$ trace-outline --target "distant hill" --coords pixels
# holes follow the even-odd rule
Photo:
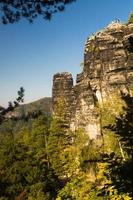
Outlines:
[[[18,116],[17,117],[23,114],[24,111],[26,113],[24,114],[30,113],[37,112],[35,111],[40,111],[44,113],[45,113],[50,116],[52,112],[52,98],[50,97],[45,97],[43,98],[38,100],[30,103],[21,105],[15,109],[16,110],[7,113],[6,117],[11,118],[9,117],[16,116],[14,117]]]
[[[25,104],[26,111],[29,112],[36,111],[37,110],[41,110],[41,111],[46,113],[51,114],[52,110],[52,98],[50,97],[46,97],[41,99],[40,99],[36,101],[32,102],[28,104]]]

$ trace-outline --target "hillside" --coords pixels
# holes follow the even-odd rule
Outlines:
[[[52,98],[50,97],[45,97],[43,98],[38,100],[30,103],[21,105],[14,109],[16,110],[12,111],[11,111],[6,114],[6,117],[9,118],[14,116],[15,117],[21,116],[21,115],[35,112],[40,111],[43,113],[45,113],[47,115],[51,115],[52,111]]]
[[[27,104],[25,104],[25,111],[28,112],[32,112],[39,111],[39,110],[45,113],[50,114],[51,114],[52,106],[52,98],[50,97],[45,97],[43,98],[38,100]],[[22,106],[21,106],[16,109],[17,113],[18,111],[20,112]]]

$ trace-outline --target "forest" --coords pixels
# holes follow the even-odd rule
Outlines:
[[[65,119],[65,102],[62,97],[57,108],[59,114],[58,117],[49,115],[40,111],[25,113],[23,109],[24,104],[21,105],[20,113],[19,117],[13,116],[9,117],[7,113],[14,110],[24,99],[24,89],[20,88],[18,92],[18,97],[15,102],[16,103],[9,104],[8,109],[1,109],[0,116],[1,116],[0,129],[0,200],[85,200],[131,200],[133,197],[133,177],[132,173],[133,167],[133,139],[132,135],[133,129],[133,99],[132,95],[118,96],[118,94],[114,94],[113,101],[108,100],[102,108],[97,104],[97,109],[101,116],[103,138],[103,142],[100,148],[94,141],[90,140],[87,134],[81,129],[76,130],[75,132],[70,130],[67,122]],[[113,110],[117,111],[119,116],[114,113]],[[112,117],[108,117],[110,112]]]

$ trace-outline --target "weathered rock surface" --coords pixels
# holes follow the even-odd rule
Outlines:
[[[133,24],[124,25],[119,22],[113,22],[105,29],[100,31],[95,35],[88,38],[85,46],[84,61],[84,65],[83,72],[77,75],[76,86],[73,85],[73,79],[71,74],[66,72],[54,75],[53,84],[53,113],[57,116],[55,109],[58,99],[63,97],[66,101],[67,119],[69,123],[71,129],[74,130],[82,126],[88,134],[91,139],[99,138],[101,134],[100,125],[100,118],[95,108],[97,102],[101,103],[104,101],[116,90],[123,93],[130,93],[130,87],[133,83]]]

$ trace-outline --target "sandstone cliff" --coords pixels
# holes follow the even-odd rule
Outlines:
[[[101,131],[100,116],[96,109],[97,103],[101,104],[109,98],[111,98],[114,92],[126,94],[129,93],[133,83],[133,24],[123,24],[117,21],[118,22],[113,22],[108,26],[94,35],[88,38],[85,46],[84,59],[84,65],[82,73],[78,74],[76,81],[76,85],[73,85],[73,79],[71,74],[66,72],[62,73],[55,74],[53,80],[53,111],[54,115],[58,115],[56,108],[57,103],[61,98],[65,99],[66,118],[68,122],[71,129],[74,130],[80,127],[84,128],[84,129],[91,139],[101,138]]]

